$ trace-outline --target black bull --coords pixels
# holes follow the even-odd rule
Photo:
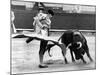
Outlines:
[[[63,43],[65,45],[65,47],[68,47],[70,49],[70,54],[71,54],[72,60],[74,63],[75,60],[73,55],[73,53],[75,54],[75,57],[77,61],[78,59],[82,59],[83,62],[86,63],[86,61],[84,60],[83,56],[86,53],[89,59],[90,59],[90,61],[93,61],[90,55],[90,57],[89,49],[87,44],[87,41],[86,38],[83,36],[83,34],[77,30],[69,30],[69,31],[64,32],[64,34],[59,39],[58,41],[61,40],[61,43]],[[55,44],[49,44],[47,45],[47,48],[50,53],[50,48],[56,45]],[[80,45],[77,43],[80,42],[82,46],[81,47],[79,47]],[[64,55],[66,54],[66,51],[64,51],[62,53],[65,52]],[[65,48],[64,50],[66,50]],[[64,56],[65,57],[65,56]],[[64,58],[65,59],[65,58]]]

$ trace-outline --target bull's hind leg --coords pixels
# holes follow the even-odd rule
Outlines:
[[[62,54],[64,58],[65,63],[68,64],[68,62],[66,58],[66,46],[64,44],[60,44],[60,47],[62,51]]]
[[[89,49],[86,43],[84,49],[85,50],[87,55],[91,62],[92,61],[93,61],[92,57],[90,56]]]

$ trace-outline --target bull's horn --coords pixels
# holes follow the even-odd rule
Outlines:
[[[82,43],[81,42],[77,42],[78,45],[79,43],[79,47],[77,49],[81,48],[82,47]]]
[[[68,48],[73,44],[69,43],[71,44],[68,44],[67,48]]]

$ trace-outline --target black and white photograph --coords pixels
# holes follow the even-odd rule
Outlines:
[[[61,72],[75,71],[86,70],[95,70],[96,68],[96,5],[75,4],[67,3],[62,3],[46,2],[42,2],[31,0],[32,1],[24,0],[11,0],[10,7],[10,40],[11,44],[10,53],[10,61],[11,72],[9,72],[13,75],[19,75],[39,73]]]

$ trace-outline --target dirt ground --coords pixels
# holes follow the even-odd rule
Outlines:
[[[61,52],[60,48],[56,46],[51,49],[51,53],[52,57],[49,57],[48,52],[45,53],[44,58],[44,64],[45,62],[48,66],[48,68],[38,68],[39,60],[39,55],[38,57],[39,53],[38,54],[39,50],[39,44],[40,42],[36,40],[33,41],[28,44],[26,44],[25,40],[28,38],[12,38],[11,43],[12,43],[11,46],[11,70],[12,74],[26,74],[30,73],[28,74],[33,73],[44,72],[65,71],[80,70],[84,70],[95,69],[96,64],[95,61],[95,50],[96,52],[95,43],[95,35],[93,35],[89,33],[85,34],[84,32],[84,36],[86,37],[88,44],[90,52],[90,54],[94,61],[92,62],[90,62],[90,61],[86,55],[85,53],[84,57],[87,62],[87,64],[82,64],[84,63],[80,60],[78,60],[74,63],[72,63],[71,58],[69,51],[68,49],[66,56],[66,57],[68,60],[69,64],[64,64],[64,62]],[[58,39],[61,35],[61,32],[60,34],[58,33],[55,33],[51,34],[51,37],[56,38],[54,39]]]

